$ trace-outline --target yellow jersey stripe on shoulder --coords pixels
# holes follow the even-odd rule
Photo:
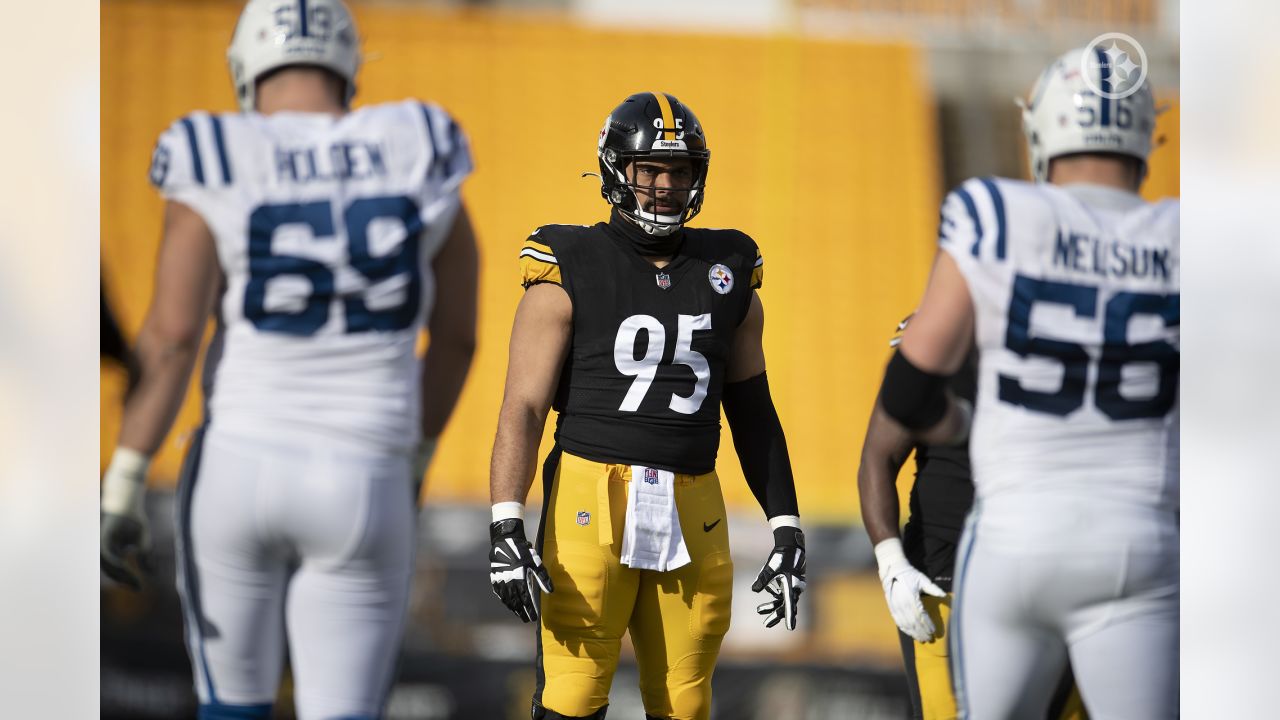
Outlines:
[[[758,251],[751,274],[749,285],[753,289],[761,287],[763,275],[763,257]]]
[[[537,248],[527,244],[522,249],[519,255],[520,259],[531,258],[548,264],[558,265],[558,261],[554,255],[550,251]]]
[[[551,263],[522,252],[520,259],[521,275],[521,284],[526,289],[535,284],[545,282],[549,282],[562,285],[562,278],[560,268],[553,260]]]
[[[554,252],[550,247],[550,246],[534,240],[532,238],[525,240],[523,247],[526,248],[531,248],[543,254],[554,257]]]

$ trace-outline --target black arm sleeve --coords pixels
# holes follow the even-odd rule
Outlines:
[[[762,373],[752,378],[723,386],[722,402],[746,481],[768,518],[784,515],[799,515],[793,475],[784,434],[770,395],[766,374]]]

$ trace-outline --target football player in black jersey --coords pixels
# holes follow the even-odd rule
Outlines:
[[[739,231],[686,228],[703,204],[710,155],[702,128],[691,109],[666,93],[640,93],[629,97],[608,116],[597,142],[602,194],[612,207],[610,219],[592,226],[552,225],[537,229],[519,252],[525,292],[515,316],[506,386],[492,458],[491,578],[495,594],[524,620],[540,622],[533,718],[604,718],[623,633],[630,631],[639,666],[642,697],[648,718],[707,719],[710,715],[711,676],[723,636],[729,627],[733,569],[725,509],[715,468],[722,403],[746,478],[772,525],[775,546],[752,588],[773,596],[759,608],[767,624],[795,628],[797,603],[805,581],[804,545],[786,442],[768,390],[762,342],[763,310],[758,295],[764,264],[753,240]],[[557,410],[555,446],[543,465],[545,500],[536,550],[525,537],[523,510],[546,417],[550,408]]]
[[[863,522],[872,542],[889,609],[898,628],[912,705],[912,720],[952,720],[959,715],[949,675],[947,632],[950,618],[953,572],[959,539],[974,496],[967,444],[952,446],[915,444],[908,430],[888,416],[878,401],[868,426],[857,477]],[[1047,717],[1052,720],[1085,720],[1087,716],[1068,669],[1051,703]],[[909,517],[900,539],[898,534],[899,504],[895,483],[900,469],[914,448],[917,469],[909,500]],[[952,394],[972,404],[976,397],[977,359],[973,353],[947,384]],[[898,324],[899,335],[889,343],[895,347],[910,317]]]

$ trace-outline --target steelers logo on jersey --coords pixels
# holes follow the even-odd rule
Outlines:
[[[734,278],[732,273],[729,268],[722,264],[716,264],[709,270],[708,277],[711,286],[718,294],[727,294],[732,290],[734,283]]]

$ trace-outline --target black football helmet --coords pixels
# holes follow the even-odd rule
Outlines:
[[[699,213],[703,202],[710,155],[702,127],[692,111],[671,94],[646,92],[631,95],[611,112],[599,134],[598,149],[602,196],[651,235],[667,235],[677,230]],[[627,179],[626,170],[628,164],[639,158],[663,159],[672,157],[688,157],[693,165],[692,184],[687,188],[673,188],[689,191],[685,206],[678,214],[664,215],[645,211],[639,201],[634,184]]]

